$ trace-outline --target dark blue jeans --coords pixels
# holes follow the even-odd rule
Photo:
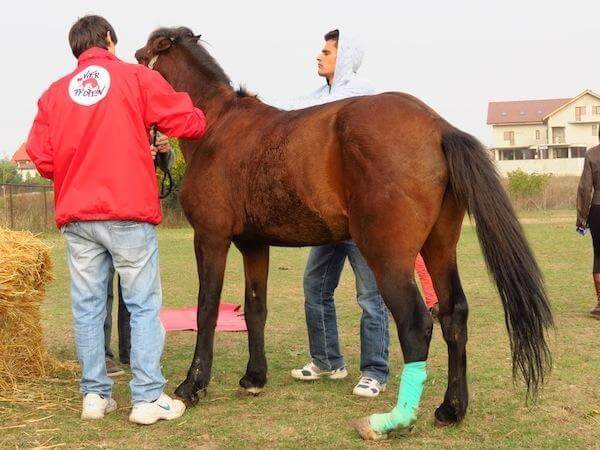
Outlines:
[[[363,376],[371,377],[382,383],[386,382],[389,373],[388,360],[389,337],[388,311],[378,290],[373,273],[353,241],[346,241],[338,244],[313,247],[310,252],[304,276],[305,309],[311,357],[314,363],[322,370],[334,370],[345,366],[343,357],[340,351],[334,297],[334,291],[338,285],[346,257],[348,257],[356,278],[357,299],[362,311],[360,336],[361,340],[361,360],[360,369]]]

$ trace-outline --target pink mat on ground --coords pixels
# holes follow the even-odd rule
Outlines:
[[[168,331],[197,330],[197,307],[192,307],[188,308],[162,308],[160,312],[160,319],[164,327]],[[246,323],[240,305],[220,303],[216,331],[224,331],[228,332],[241,331],[247,331]]]

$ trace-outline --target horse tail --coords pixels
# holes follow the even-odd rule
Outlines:
[[[448,125],[442,133],[442,146],[448,163],[450,188],[459,202],[475,220],[477,233],[487,266],[497,286],[505,314],[505,322],[509,337],[512,356],[513,378],[520,372],[526,384],[528,400],[536,397],[538,389],[551,369],[552,359],[546,340],[546,331],[553,326],[553,320],[541,272],[525,237],[493,162],[480,142],[472,136]]]

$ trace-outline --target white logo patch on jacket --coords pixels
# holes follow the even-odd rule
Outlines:
[[[69,84],[69,94],[72,100],[79,105],[90,106],[99,102],[106,96],[109,90],[111,81],[109,72],[102,66],[92,65],[87,67],[73,77]]]

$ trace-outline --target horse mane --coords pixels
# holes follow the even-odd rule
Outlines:
[[[245,85],[240,85],[238,89],[236,91],[236,95],[243,98],[244,97],[256,98],[258,96],[257,95],[248,91]]]
[[[187,51],[192,57],[197,68],[203,72],[211,82],[220,83],[231,85],[231,81],[227,75],[221,67],[199,41],[200,36],[194,34],[191,29],[182,26],[173,28],[159,28],[150,34],[149,41],[162,37],[167,38]],[[247,93],[244,88],[240,88],[237,94],[244,97]]]

